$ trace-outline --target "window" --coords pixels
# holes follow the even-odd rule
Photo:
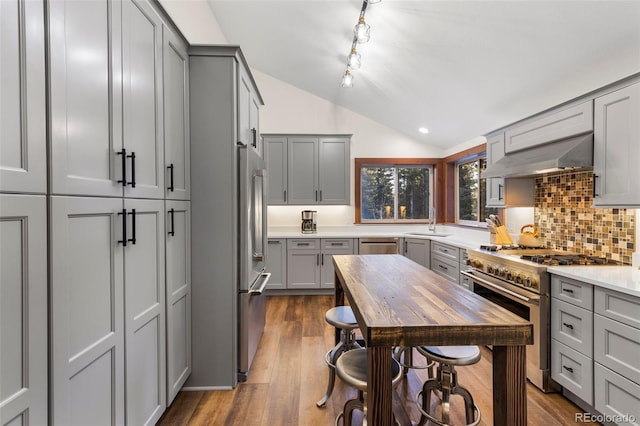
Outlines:
[[[492,214],[498,213],[496,208],[486,208],[486,179],[480,179],[480,172],[484,170],[487,161],[483,158],[476,158],[472,160],[458,162],[456,170],[457,184],[457,222],[463,224],[484,224],[485,218]]]
[[[393,159],[379,159],[375,162],[357,162],[356,171],[359,175],[356,196],[356,223],[373,222],[426,222],[432,214],[433,168],[431,164],[421,164],[425,160],[416,160],[414,164],[408,159],[396,164]]]

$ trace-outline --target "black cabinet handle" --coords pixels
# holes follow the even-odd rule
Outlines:
[[[315,255],[317,256],[317,265],[320,265],[320,256],[319,254]]]
[[[167,189],[172,192],[174,192],[174,165],[172,162],[167,168],[169,169],[170,173],[170,184],[168,188]]]
[[[406,240],[404,243],[404,253],[406,254],[408,251],[408,243]]]
[[[569,289],[563,288],[562,291],[570,294],[572,294],[575,292],[571,289]]]
[[[503,185],[501,184],[499,184],[498,187],[498,199],[501,200],[503,199],[502,192]]]
[[[572,330],[574,329],[574,326],[571,324],[563,322],[563,325],[568,328]]]
[[[257,148],[257,132],[256,128],[252,128],[251,130],[252,136],[252,146],[255,148]]]
[[[284,198],[283,196],[284,200],[282,201],[287,202],[287,192],[288,191],[284,190]]]
[[[136,188],[135,168],[135,161],[136,157],[135,152],[132,152],[131,154],[127,156],[127,158],[131,158],[131,181],[127,183],[130,184],[132,188]]]
[[[319,192],[319,201],[322,202],[323,200],[323,192],[321,189]]]
[[[130,242],[134,245],[136,244],[136,210],[134,209],[132,209],[130,214],[132,218],[132,238],[127,240]]]
[[[173,236],[175,235],[175,224],[174,219],[175,219],[174,215],[175,213],[175,209],[173,208],[172,207],[169,211],[170,219],[170,223],[171,227],[169,233],[168,231],[168,235]]]
[[[119,217],[121,215],[123,216],[122,235],[122,240],[118,240],[118,244],[122,244],[125,248],[127,244],[127,231],[126,222],[127,213],[126,209],[122,209],[122,211],[118,213]]]
[[[438,267],[446,271],[448,271],[448,267],[444,266],[440,264],[438,264]]]
[[[592,186],[593,184],[592,193],[592,198],[594,198],[598,197],[598,195],[596,191],[596,180],[598,177],[598,176],[594,174],[593,177]]]
[[[118,151],[116,154],[121,156],[121,180],[118,180],[117,183],[121,183],[123,187],[127,185],[126,176],[126,158],[127,158],[125,149],[121,149],[119,153]]]
[[[318,199],[318,192],[316,189],[315,194],[315,200],[317,203]]]
[[[563,369],[567,370],[568,372],[572,373],[574,372],[573,368],[569,367],[563,365]]]

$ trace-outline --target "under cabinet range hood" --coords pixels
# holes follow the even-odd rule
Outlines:
[[[560,140],[507,154],[492,165],[487,166],[486,170],[480,174],[482,178],[513,177],[524,177],[556,172],[568,169],[587,169],[593,167],[593,133],[589,133]]]

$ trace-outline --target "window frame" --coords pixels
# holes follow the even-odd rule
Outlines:
[[[440,186],[437,181],[438,171],[438,165],[441,164],[441,160],[432,158],[355,158],[354,177],[355,206],[354,219],[354,223],[359,224],[413,224],[428,223],[428,220],[422,219],[382,219],[380,220],[362,219],[361,212],[362,195],[361,178],[362,167],[370,166],[424,166],[429,167],[431,171],[430,182],[430,188],[431,192],[430,201],[430,207],[437,203],[437,196]],[[394,199],[394,203],[397,204],[397,193]],[[437,210],[435,215],[439,216]]]
[[[486,157],[486,153],[482,153],[475,155],[461,158],[455,162],[455,172],[454,176],[455,188],[455,219],[456,223],[463,226],[480,227],[486,228],[487,224],[482,217],[482,213],[487,211],[486,204],[483,209],[481,203],[482,199],[481,195],[482,191],[481,184],[483,179],[478,175],[479,194],[477,215],[479,219],[477,221],[460,219],[460,195],[459,190],[460,186],[459,181],[460,166],[466,164],[477,162],[479,162],[478,167],[479,172],[483,170],[482,163],[487,161]],[[484,191],[486,192],[487,179],[484,179],[485,185]],[[491,214],[497,214],[498,210],[496,213]]]

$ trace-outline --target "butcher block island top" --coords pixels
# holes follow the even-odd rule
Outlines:
[[[466,289],[451,282],[401,255],[334,255],[336,305],[343,305],[345,294],[354,312],[366,343],[368,366],[367,416],[369,425],[393,425],[393,406],[389,358],[392,346],[412,346],[493,345],[493,397],[494,425],[526,425],[526,390],[525,345],[533,343],[532,324]]]

